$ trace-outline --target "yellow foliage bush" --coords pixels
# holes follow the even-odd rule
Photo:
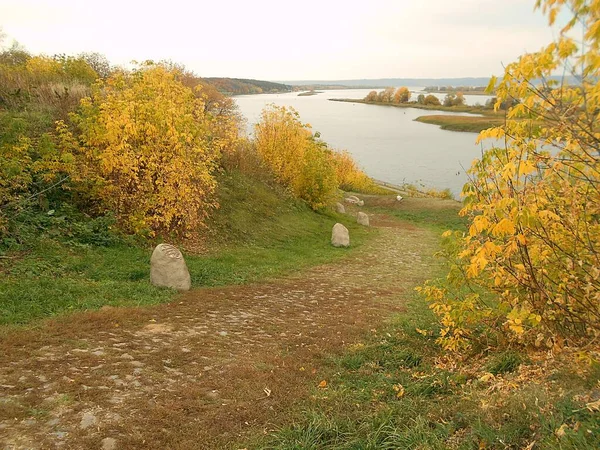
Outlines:
[[[326,145],[314,139],[308,125],[302,123],[299,118],[299,114],[293,108],[279,107],[272,105],[263,111],[261,121],[255,125],[255,140],[257,152],[273,173],[279,183],[289,188],[295,196],[304,200],[314,209],[321,208],[333,198],[338,185],[332,152],[328,149]]]
[[[2,221],[2,215],[9,211],[8,215],[13,214],[23,206],[23,201],[57,181],[66,181],[72,172],[74,160],[71,153],[59,149],[57,143],[59,139],[57,135],[49,133],[44,133],[39,136],[32,135],[30,128],[33,119],[29,117],[15,117],[3,112],[0,116],[0,129],[4,130],[0,137],[0,221]],[[6,230],[0,225],[0,236]]]
[[[487,151],[470,169],[471,180],[464,188],[465,203],[461,214],[469,218],[469,228],[465,233],[447,234],[448,243],[447,254],[451,259],[451,268],[445,283],[430,283],[422,288],[444,326],[440,341],[446,348],[457,349],[468,345],[483,330],[494,330],[510,340],[537,345],[554,345],[566,341],[588,341],[600,336],[600,131],[598,117],[600,109],[600,32],[600,2],[547,0],[537,2],[548,13],[551,25],[561,9],[568,8],[575,14],[556,42],[537,53],[525,55],[507,67],[503,79],[489,83],[497,92],[497,109],[504,100],[516,99],[517,103],[507,111],[507,125],[482,132],[479,139],[493,138],[505,140],[505,146]],[[549,78],[562,66],[573,69],[579,83],[570,86]],[[583,29],[583,43],[578,43],[566,34],[577,22]]]
[[[341,189],[347,191],[359,192],[364,194],[385,195],[393,192],[379,186],[359,168],[355,161],[347,151],[334,151],[332,155],[334,160],[339,187]]]
[[[95,85],[92,96],[82,100],[80,111],[71,117],[80,131],[81,171],[78,178],[80,187],[90,191],[91,196],[99,198],[104,206],[115,213],[119,223],[126,231],[134,233],[165,234],[169,233],[184,234],[200,227],[210,210],[217,206],[213,195],[216,183],[214,177],[220,153],[230,142],[213,125],[212,117],[205,110],[203,101],[176,79],[176,74],[159,65],[148,64],[132,72],[117,72],[107,80]]]
[[[338,188],[345,190],[374,194],[389,194],[389,191],[378,186],[359,168],[347,151],[340,152],[329,149],[327,145],[313,136],[309,125],[301,123],[298,112],[292,108],[280,107],[272,105],[263,111],[261,121],[255,126],[255,143],[258,154],[274,174],[278,182],[290,189],[294,195],[305,200],[314,209],[323,207],[333,199]]]

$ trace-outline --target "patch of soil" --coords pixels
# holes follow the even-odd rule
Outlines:
[[[322,357],[340,352],[369,332],[377,332],[377,325],[392,313],[402,311],[405,293],[428,274],[437,237],[409,224],[389,226],[391,218],[375,216],[372,222],[381,228],[375,240],[339,263],[320,266],[275,282],[219,288],[200,289],[181,295],[171,304],[141,308],[108,308],[98,311],[75,314],[48,321],[33,329],[5,332],[0,338],[0,447],[12,449],[101,448],[107,441],[116,449],[170,448],[174,449],[227,448],[245,436],[291,419],[295,404],[319,384]]]

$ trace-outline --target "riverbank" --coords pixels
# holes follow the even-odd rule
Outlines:
[[[492,109],[479,106],[470,106],[466,105],[462,106],[453,106],[449,107],[441,105],[426,105],[415,102],[403,103],[392,103],[372,101],[368,101],[360,99],[353,99],[333,98],[328,101],[354,103],[358,103],[381,106],[404,108],[411,108],[427,110],[442,111],[452,112],[493,116],[498,114]]]
[[[442,130],[478,133],[485,129],[503,125],[506,119],[502,116],[490,116],[490,115],[482,117],[453,115],[428,115],[418,117],[414,120],[416,121],[429,124],[439,125]]]

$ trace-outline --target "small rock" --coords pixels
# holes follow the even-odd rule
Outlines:
[[[362,225],[365,226],[369,226],[369,219],[368,215],[362,212],[358,212],[357,217],[357,222]]]
[[[207,393],[206,392],[206,397],[211,400],[218,400],[220,396],[217,390],[213,390]]]
[[[341,214],[345,214],[345,209],[344,205],[338,202],[337,204],[336,202],[336,212]]]
[[[353,204],[357,204],[362,201],[357,197],[355,196],[350,196],[343,199],[348,203]]]
[[[226,336],[228,335],[227,331],[221,331],[217,333],[221,336]]]
[[[191,280],[189,272],[183,256],[179,250],[171,244],[158,244],[153,253],[151,259],[151,268],[150,279],[152,284],[156,286],[173,288],[182,291],[188,291],[191,287]]]
[[[332,231],[331,244],[335,247],[349,247],[350,243],[349,232],[347,228],[343,225],[339,223],[336,223],[333,228]]]
[[[122,359],[130,360],[130,361],[134,360],[134,357],[127,353],[123,353],[120,357]]]
[[[115,450],[116,448],[117,443],[116,439],[109,437],[102,439],[102,450]]]
[[[83,414],[80,424],[80,429],[86,429],[97,424],[98,420],[94,414],[88,411]]]

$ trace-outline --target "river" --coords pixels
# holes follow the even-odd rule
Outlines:
[[[347,150],[369,176],[395,184],[410,183],[422,188],[450,189],[457,199],[467,178],[465,171],[470,166],[473,159],[481,155],[482,147],[475,144],[477,134],[442,130],[437,126],[413,121],[416,117],[428,114],[456,114],[443,111],[430,111],[413,108],[401,108],[354,103],[329,101],[330,98],[364,98],[370,90],[359,89],[325,91],[314,96],[300,96],[296,93],[251,95],[234,97],[240,110],[247,121],[248,133],[252,134],[253,124],[259,120],[262,109],[269,104],[292,106],[300,113],[301,120],[312,125],[312,130],[320,132],[321,138],[334,148]],[[490,97],[465,95],[468,104],[483,103]],[[419,88],[410,88],[414,92]],[[417,92],[411,95],[416,98]]]

